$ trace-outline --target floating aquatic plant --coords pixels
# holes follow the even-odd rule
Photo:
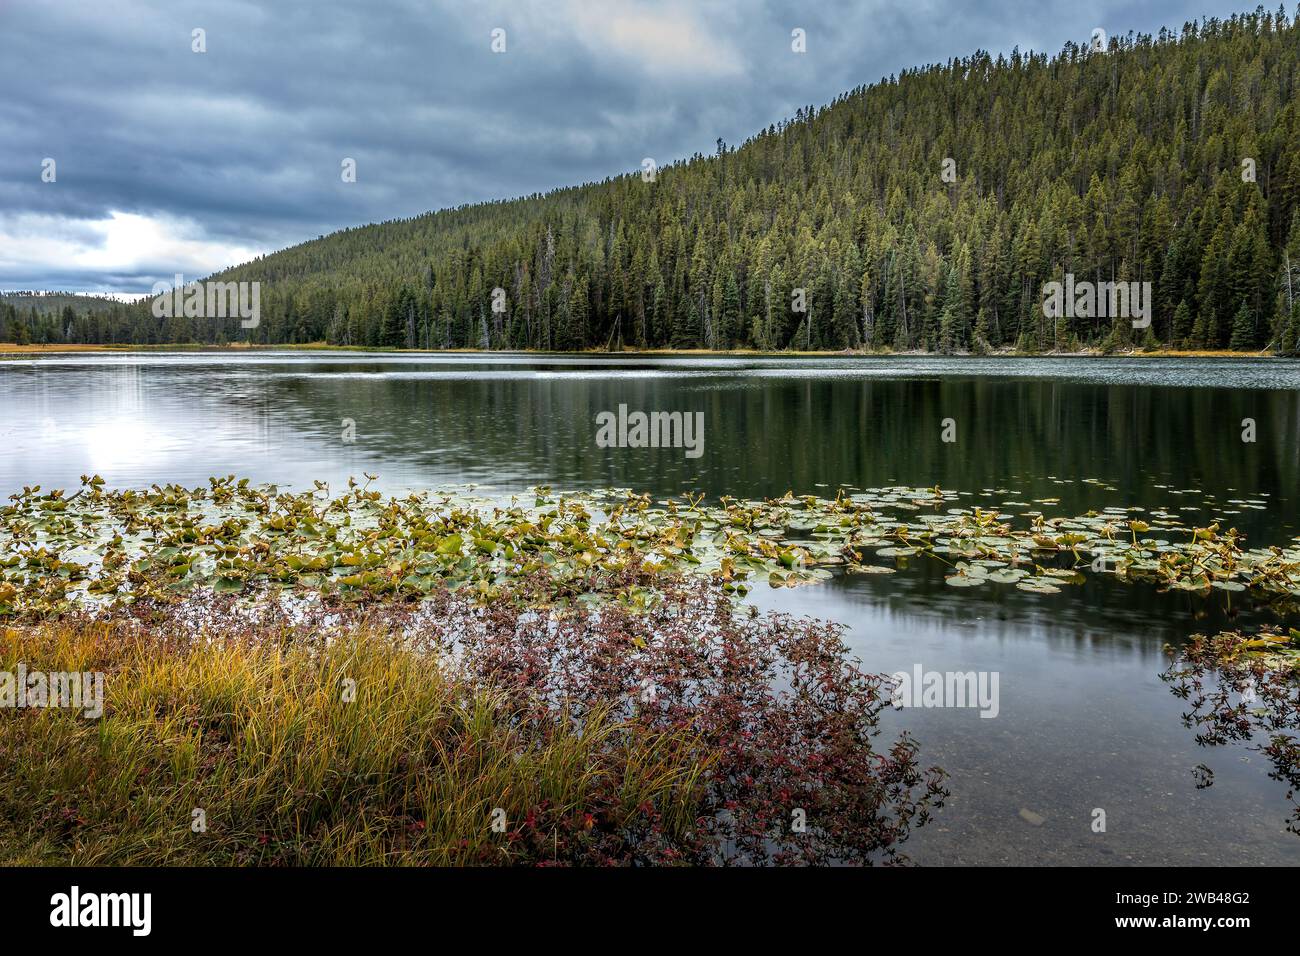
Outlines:
[[[997,506],[961,505],[959,493],[937,488],[885,487],[827,497],[806,495],[759,501],[725,497],[712,505],[697,497],[657,499],[622,488],[562,493],[543,486],[523,495],[492,499],[460,490],[386,497],[353,479],[340,495],[319,481],[311,491],[289,492],[228,477],[210,479],[208,487],[155,486],[146,490],[105,490],[103,479],[92,475],[74,495],[27,487],[0,510],[0,616],[44,616],[83,602],[118,603],[180,595],[197,585],[230,594],[306,589],[337,601],[415,600],[444,587],[465,590],[488,602],[518,580],[545,580],[543,603],[574,604],[613,599],[633,608],[649,606],[664,575],[689,574],[708,578],[727,593],[743,594],[756,585],[790,588],[827,579],[834,568],[877,575],[916,559],[943,561],[953,587],[1012,586],[1031,593],[1052,594],[1097,572],[1186,591],[1249,591],[1266,595],[1300,596],[1300,538],[1284,546],[1248,549],[1232,528],[1189,526],[1174,518],[1135,519],[1122,507],[1070,517],[1004,513]]]

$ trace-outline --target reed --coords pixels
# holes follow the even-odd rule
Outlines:
[[[653,812],[671,840],[686,839],[707,757],[688,734],[632,732],[626,721],[599,710],[576,723],[559,710],[550,721],[529,720],[501,694],[450,673],[438,659],[375,625],[358,624],[327,644],[302,641],[271,630],[214,636],[118,619],[3,629],[0,658],[11,673],[19,662],[38,662],[47,671],[102,671],[105,677],[107,713],[96,721],[70,710],[31,708],[0,714],[0,762],[7,785],[0,791],[0,861],[6,864],[151,865],[263,864],[332,865],[581,862],[600,845],[614,849]],[[546,839],[520,839],[525,827],[545,830]],[[622,859],[635,859],[635,848],[623,847]]]

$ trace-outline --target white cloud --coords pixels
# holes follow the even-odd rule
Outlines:
[[[112,211],[107,219],[76,219],[33,213],[10,215],[0,214],[0,275],[47,271],[52,268],[70,272],[169,277],[180,271],[188,277],[201,277],[270,251],[206,238],[200,226],[186,219]]]
[[[693,7],[679,3],[662,4],[652,7],[629,0],[570,0],[568,10],[575,32],[591,50],[638,66],[647,73],[660,76],[681,75],[689,78],[707,76],[736,76],[744,72],[742,59],[735,47],[728,28],[716,22],[708,24],[701,21]]]

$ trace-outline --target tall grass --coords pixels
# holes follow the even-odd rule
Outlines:
[[[589,856],[635,858],[629,839],[653,817],[669,841],[687,839],[709,757],[687,733],[640,733],[606,710],[587,715],[579,724],[558,711],[549,722],[523,715],[503,695],[455,676],[434,657],[374,625],[358,624],[330,642],[289,639],[275,632],[249,632],[238,637],[113,621],[55,622],[2,632],[0,659],[11,673],[19,662],[47,671],[104,671],[107,711],[96,721],[70,710],[24,709],[0,714],[0,862],[7,864],[422,864],[580,862]]]

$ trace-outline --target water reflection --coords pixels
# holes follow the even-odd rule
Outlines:
[[[1218,507],[1240,526],[1268,527],[1295,520],[1294,489],[1300,476],[1300,363],[1187,363],[1154,371],[1139,361],[945,362],[941,360],[767,363],[715,359],[641,362],[603,359],[542,363],[520,359],[315,356],[259,354],[234,358],[197,355],[77,356],[0,363],[0,437],[25,452],[0,464],[0,492],[33,481],[71,483],[86,469],[99,470],[112,484],[129,485],[166,475],[189,484],[217,470],[277,481],[339,480],[362,469],[379,473],[387,486],[407,488],[477,480],[516,489],[540,480],[570,486],[626,485],[658,493],[691,490],[749,496],[898,482],[968,490],[1007,487],[1019,495],[1061,498],[1061,508],[1204,503],[1162,493],[1157,484],[1218,494]],[[595,415],[623,404],[637,408],[705,412],[705,456],[688,460],[679,449],[605,449],[595,446]],[[1227,499],[1273,496],[1273,518],[1263,523]],[[1243,418],[1257,421],[1258,442],[1240,442]],[[944,418],[956,421],[957,443],[939,441]],[[344,418],[356,421],[356,444],[342,442]],[[1117,490],[1081,483],[1097,477]]]
[[[1187,703],[1189,709],[1181,715],[1184,726],[1194,730],[1197,746],[1240,751],[1246,761],[1257,755],[1268,763],[1268,775],[1285,786],[1285,798],[1291,810],[1285,829],[1300,837],[1300,803],[1295,796],[1300,789],[1300,740],[1293,733],[1300,729],[1300,662],[1288,655],[1279,659],[1262,656],[1251,647],[1273,640],[1286,647],[1283,631],[1267,627],[1257,633],[1223,632],[1201,635],[1184,647],[1161,676],[1176,698]],[[1214,785],[1216,770],[1204,761],[1191,770],[1199,790]]]

